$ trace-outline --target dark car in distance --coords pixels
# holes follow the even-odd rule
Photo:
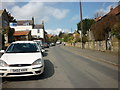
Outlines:
[[[46,42],[43,43],[44,48],[49,48],[49,44]]]

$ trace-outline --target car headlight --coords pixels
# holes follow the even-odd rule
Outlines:
[[[1,60],[0,61],[0,67],[8,67],[8,65],[5,61]]]
[[[42,64],[42,60],[40,59],[38,59],[31,64],[33,65],[38,65]]]

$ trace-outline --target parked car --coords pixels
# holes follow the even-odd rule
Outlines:
[[[56,42],[57,46],[58,45],[62,43],[59,41]]]
[[[55,46],[55,43],[50,43],[50,46]]]
[[[42,40],[33,40],[36,42],[42,47],[43,50],[44,48]]]
[[[43,73],[44,71],[44,61],[40,50],[36,42],[32,41],[18,41],[11,43],[9,47],[8,47],[6,51],[2,50],[1,49],[0,53],[4,53],[3,54],[0,59],[0,74],[1,72],[0,76],[3,77],[15,77],[24,76],[39,75]]]
[[[42,53],[42,55],[45,51],[44,48],[42,48],[40,41],[36,40],[33,41],[36,42]]]
[[[43,44],[44,48],[49,48],[49,44],[45,42]]]

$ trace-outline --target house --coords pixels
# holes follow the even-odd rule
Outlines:
[[[32,16],[32,20],[19,20],[15,23],[11,23],[10,26],[10,27],[15,29],[15,31],[19,31],[32,30],[34,27],[34,18]]]
[[[51,34],[47,34],[48,39],[49,38],[53,37],[53,35]]]
[[[31,31],[32,39],[34,40],[35,39],[39,39],[45,41],[45,32],[44,25],[44,21],[42,21],[42,24],[34,24],[34,19],[32,16],[32,20],[18,20],[17,23],[11,23],[11,28],[14,28],[16,32],[17,31]]]
[[[9,26],[10,22],[15,22],[16,21],[13,16],[10,16],[12,15],[8,12],[7,11],[6,9],[2,9],[4,10],[0,10],[0,30],[1,34],[0,32],[0,37],[2,37],[2,40],[0,40],[0,46],[3,46],[4,48],[4,43],[7,44],[8,43],[12,43],[10,42],[14,41],[13,32],[14,34],[14,29],[10,28]]]
[[[9,26],[9,22],[8,13],[6,10],[7,9],[2,9],[4,10],[0,10],[0,26],[1,28],[5,28],[5,27]]]
[[[120,5],[116,6],[118,7],[112,8],[111,6],[110,12],[105,15],[99,19],[98,19],[96,23],[92,25],[91,29],[94,36],[94,39],[97,41],[106,40],[111,38],[112,36],[111,32],[111,28],[118,22],[120,22]]]
[[[112,8],[111,6],[110,11],[110,12],[103,16],[104,17],[100,16],[99,17],[94,19],[96,22],[100,21],[104,18],[110,15],[115,15],[113,16],[119,17],[120,20],[120,5],[116,6],[118,7]]]
[[[32,29],[31,34],[33,38],[34,39],[40,39],[44,41],[45,41],[45,34],[44,25],[44,21],[42,21],[42,24],[36,24],[34,27],[34,29]]]
[[[8,15],[7,11],[4,9],[5,10],[0,10],[0,40],[1,38],[0,43],[0,50],[3,49],[4,49],[5,45],[4,47],[5,43],[5,38],[3,32],[5,28],[9,26],[9,22]],[[7,41],[7,40],[6,39],[6,41]]]
[[[120,21],[120,5],[116,6],[118,7],[112,8],[111,6],[110,12],[105,15],[99,20],[94,24],[91,26],[91,30],[93,34],[95,42],[96,41],[105,41],[105,46],[106,50],[111,50],[112,44],[111,43],[113,39],[114,38],[118,38],[117,35],[118,35],[120,31],[118,28],[115,32],[112,28],[115,27],[113,26],[119,23]],[[117,34],[115,34],[116,31]]]
[[[32,31],[15,31],[14,35],[15,39],[15,41],[20,41],[27,40],[31,40],[32,39],[31,32]]]
[[[103,16],[100,16],[94,19],[96,23],[98,21],[102,18],[102,17]]]

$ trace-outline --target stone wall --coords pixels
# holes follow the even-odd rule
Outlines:
[[[120,40],[113,41],[113,39],[110,44],[110,46],[107,50],[106,41],[95,41],[87,42],[83,45],[85,49],[89,49],[103,51],[108,51],[118,53],[119,48],[120,50],[120,46],[119,42]],[[77,43],[66,43],[67,46],[71,46],[80,47],[81,49],[81,43],[79,42]]]

